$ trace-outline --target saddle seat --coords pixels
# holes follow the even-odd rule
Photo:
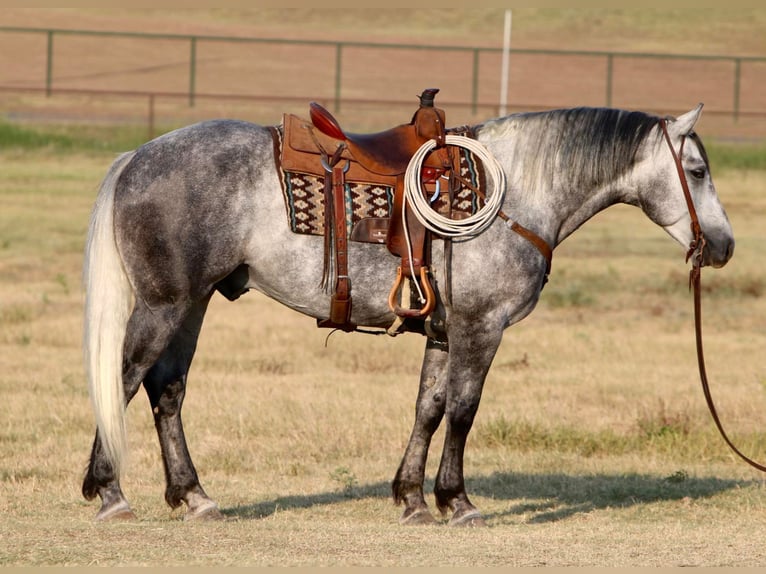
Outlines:
[[[371,172],[385,176],[395,176],[404,174],[412,157],[424,143],[431,139],[435,139],[437,148],[444,146],[444,122],[443,111],[436,108],[421,107],[415,115],[412,123],[397,126],[378,133],[366,134],[346,133],[329,111],[316,102],[310,102],[310,118],[313,124],[319,131],[332,138],[344,142],[353,158]],[[443,158],[437,154],[431,154],[424,160],[423,167],[445,168]]]

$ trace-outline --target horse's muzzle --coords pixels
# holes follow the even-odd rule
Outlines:
[[[706,242],[702,254],[702,265],[717,268],[723,267],[733,256],[735,244],[734,238],[729,236],[710,240],[712,239],[706,236]]]

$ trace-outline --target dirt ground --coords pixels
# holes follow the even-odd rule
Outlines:
[[[503,11],[423,10],[369,12],[350,10],[157,10],[7,9],[0,18],[0,26],[258,38],[285,38],[329,44],[294,44],[237,42],[203,39],[196,41],[195,101],[189,102],[191,44],[188,38],[158,39],[56,34],[53,42],[52,97],[45,97],[47,33],[0,31],[0,111],[9,120],[132,123],[178,125],[212,117],[234,117],[265,123],[278,123],[284,111],[306,114],[307,101],[318,100],[334,110],[349,129],[374,130],[408,120],[422,88],[440,87],[438,101],[447,111],[450,124],[476,123],[499,114]],[[723,13],[719,10],[693,24],[700,34],[679,33],[686,27],[669,12],[655,11],[653,18],[629,11],[567,11],[515,10],[511,45],[518,50],[549,50],[606,51],[632,54],[612,58],[611,98],[607,97],[608,56],[601,54],[512,53],[510,66],[508,111],[575,106],[611,106],[677,115],[704,101],[702,134],[724,138],[759,139],[766,137],[766,61],[739,60],[741,78],[736,86],[736,60],[638,57],[638,53],[753,57],[766,55],[766,11]],[[340,80],[335,77],[337,41],[450,46],[464,49],[380,48],[356,45],[342,47]],[[734,95],[738,88],[741,116],[733,119]],[[335,107],[336,80],[342,96],[341,106]],[[479,73],[474,88],[473,69],[476,56]],[[94,96],[81,91],[116,92]],[[494,48],[478,53],[466,48]],[[477,108],[471,107],[475,88]]]

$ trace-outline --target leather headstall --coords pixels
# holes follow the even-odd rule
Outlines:
[[[693,290],[694,298],[695,329],[696,345],[699,371],[701,383],[708,408],[719,432],[726,443],[740,458],[756,469],[766,472],[766,466],[753,460],[741,452],[728,437],[722,425],[712,398],[709,386],[704,357],[702,337],[701,296],[701,269],[705,239],[701,229],[681,160],[686,136],[683,136],[678,154],[674,148],[668,132],[666,119],[660,119],[660,126],[673,158],[684,194],[691,220],[692,239],[686,256],[686,260],[692,259],[692,267],[690,271],[690,290]]]

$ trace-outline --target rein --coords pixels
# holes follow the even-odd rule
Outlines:
[[[681,159],[685,137],[683,139],[678,153],[674,150],[667,128],[667,122],[661,118],[660,123],[663,134],[672,155],[684,194],[691,220],[691,228],[693,236],[686,257],[687,262],[692,258],[692,267],[690,271],[690,289],[693,289],[694,297],[695,330],[698,364],[701,383],[708,408],[719,432],[724,440],[733,451],[748,464],[757,469],[766,472],[766,466],[753,460],[741,452],[731,441],[725,431],[720,420],[710,392],[703,351],[701,307],[701,279],[702,253],[705,246],[705,241],[691,196]]]

